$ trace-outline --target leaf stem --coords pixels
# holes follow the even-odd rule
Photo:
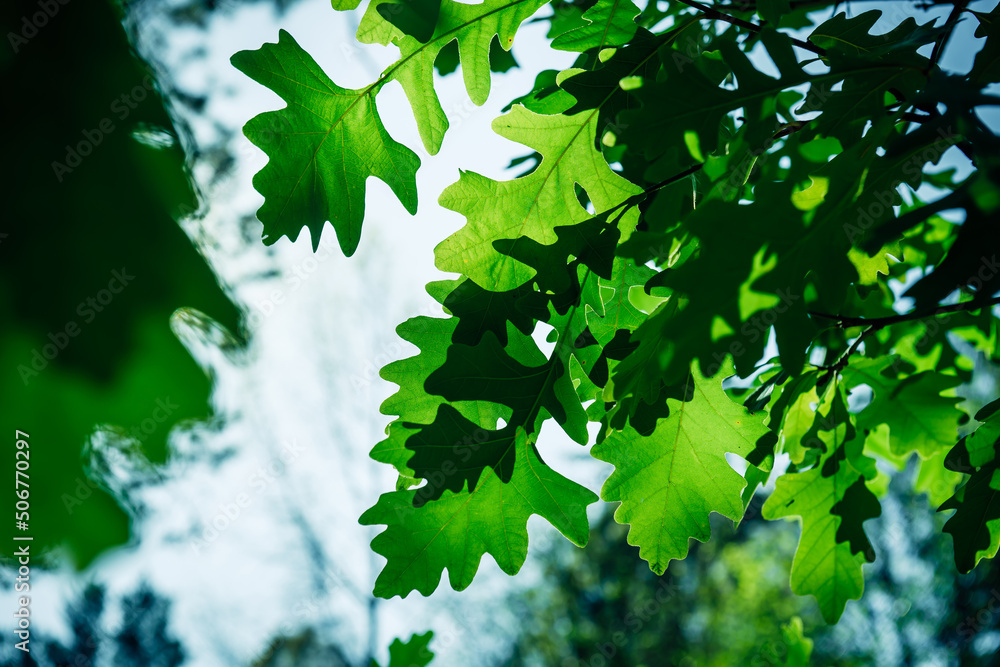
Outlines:
[[[954,2],[952,11],[945,23],[946,32],[938,38],[933,48],[926,71],[929,74],[937,64],[947,43],[952,35],[955,25],[968,4],[968,0],[959,0]]]

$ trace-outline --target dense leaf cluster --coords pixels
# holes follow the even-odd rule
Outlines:
[[[382,376],[400,387],[381,409],[396,418],[371,456],[398,469],[401,481],[360,519],[387,527],[372,544],[388,561],[375,586],[378,596],[433,592],[446,568],[456,589],[468,587],[485,552],[512,575],[526,560],[528,517],[538,513],[578,545],[588,538],[587,506],[598,497],[548,466],[538,446],[542,425],[551,420],[569,436],[598,458],[616,466],[601,492],[655,573],[687,554],[690,539],[708,540],[711,511],[739,521],[757,488],[773,473],[777,482],[762,511],[767,519],[798,517],[803,531],[790,576],[794,592],[813,595],[831,623],[863,589],[862,565],[876,557],[862,524],[878,516],[888,468],[917,457],[917,488],[953,515],[944,529],[954,537],[957,567],[966,572],[1000,546],[1000,401],[970,416],[959,407],[959,387],[971,379],[972,357],[996,358],[1000,144],[979,113],[1000,100],[986,90],[999,81],[997,14],[969,11],[958,1],[946,20],[918,22],[903,2],[889,31],[876,30],[879,10],[850,17],[822,0],[779,0],[707,5],[691,0],[651,2],[641,9],[629,0],[555,1],[534,20],[548,21],[553,48],[580,53],[572,69],[544,72],[492,127],[532,152],[529,172],[502,182],[467,171],[441,194],[439,204],[466,217],[467,224],[436,247],[436,266],[461,277],[428,285],[447,317],[413,317],[397,330],[420,354],[384,367]],[[371,2],[357,33],[360,42],[398,45],[401,57],[366,89],[339,88],[289,36],[232,58],[235,65],[285,98],[288,107],[253,118],[245,133],[272,158],[254,181],[267,200],[259,213],[269,243],[309,226],[314,245],[330,220],[346,254],[358,247],[367,176],[385,180],[408,210],[415,210],[417,155],[390,137],[378,117],[374,96],[392,79],[403,84],[428,153],[437,152],[449,127],[433,85],[434,66],[454,69],[454,43],[471,100],[481,105],[489,93],[491,60],[510,47],[517,27],[547,4],[538,0],[488,0],[480,5],[431,0],[404,4]],[[978,52],[968,73],[943,70],[939,60],[960,20],[977,22]],[[736,374],[742,389],[723,389],[723,379]],[[942,166],[944,154],[957,156],[957,169]]]

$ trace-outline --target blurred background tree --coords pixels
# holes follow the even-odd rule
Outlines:
[[[952,541],[940,531],[946,517],[933,514],[925,495],[912,493],[911,468],[895,477],[883,501],[884,517],[866,524],[879,557],[866,570],[866,596],[851,602],[838,625],[826,626],[813,599],[792,595],[786,577],[799,535],[794,522],[769,524],[760,518],[761,497],[753,500],[744,523],[735,529],[729,521],[713,515],[713,538],[705,544],[694,543],[688,559],[674,562],[663,576],[657,577],[626,542],[626,530],[607,513],[596,524],[586,551],[555,541],[546,553],[543,584],[510,602],[518,606],[523,630],[507,664],[519,667],[548,665],[725,667],[733,665],[768,666],[803,664],[847,666],[960,665],[1000,665],[1000,567],[994,562],[962,576],[951,565]],[[811,642],[811,662],[801,663],[800,655]],[[797,624],[801,623],[806,640],[798,639]]]

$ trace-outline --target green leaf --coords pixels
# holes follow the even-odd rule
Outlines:
[[[599,132],[603,138],[604,127],[613,122],[615,135],[621,135],[627,124],[619,121],[619,113],[635,107],[635,96],[622,88],[623,80],[639,81],[644,84],[647,79],[654,79],[660,67],[659,49],[683,37],[691,37],[697,24],[696,18],[691,17],[663,35],[655,35],[644,29],[638,29],[633,39],[626,45],[616,50],[612,58],[593,70],[577,69],[562,73],[559,86],[576,100],[567,111],[571,114],[590,109],[598,109],[600,113]]]
[[[744,456],[754,449],[756,441],[769,431],[759,419],[729,398],[721,386],[721,378],[704,378],[694,364],[689,376],[692,398],[688,401],[667,402],[671,409],[668,418],[659,420],[652,435],[645,438],[630,429],[613,433],[603,442],[593,447],[592,456],[615,465],[615,470],[603,486],[601,496],[605,501],[622,503],[614,515],[617,522],[630,525],[628,543],[640,547],[640,556],[648,561],[653,572],[663,574],[670,560],[685,558],[690,537],[705,542],[710,536],[709,513],[717,512],[735,521],[742,517],[745,508],[740,494],[747,481],[730,466],[725,457],[726,452]],[[724,374],[732,371],[730,364],[722,368]]]
[[[956,406],[963,399],[953,396],[942,396],[943,391],[952,393],[961,380],[956,377],[927,371],[900,379],[887,377],[883,371],[893,364],[895,358],[854,358],[844,370],[845,381],[850,388],[863,384],[870,386],[874,393],[873,401],[858,415],[859,424],[865,428],[873,428],[880,424],[889,425],[891,451],[898,456],[917,451],[924,459],[932,456],[955,441],[959,420],[963,413]]]
[[[920,25],[912,18],[907,18],[888,33],[874,35],[870,32],[883,12],[871,10],[849,19],[844,12],[835,15],[814,30],[808,39],[826,50],[832,76],[843,80],[840,90],[832,90],[835,82],[826,77],[814,83],[805,102],[797,111],[801,113],[820,111],[824,112],[809,130],[820,135],[837,138],[846,149],[861,139],[868,121],[884,112],[886,94],[890,91],[892,95],[908,100],[913,98],[926,81],[923,71],[929,63],[927,57],[917,53],[918,48],[933,41],[941,32],[931,24]]]
[[[318,248],[323,227],[330,220],[344,254],[350,257],[358,247],[365,208],[366,179],[372,175],[386,183],[412,215],[417,209],[416,171],[420,163],[415,153],[392,139],[384,127],[375,106],[375,85],[355,91],[338,87],[286,31],[281,29],[277,44],[265,44],[257,51],[241,51],[230,59],[235,67],[279,95],[289,105],[282,110],[262,113],[247,123],[243,133],[270,157],[268,164],[254,177],[254,185],[266,198],[257,216],[264,225],[264,242],[271,245],[284,235],[295,241],[304,225],[310,229],[314,249]]]
[[[544,295],[532,289],[529,284],[506,292],[489,292],[468,279],[460,281],[439,281],[428,284],[427,291],[444,305],[446,311],[458,318],[452,337],[453,342],[476,346],[487,331],[493,333],[503,347],[508,344],[507,323],[513,324],[521,333],[528,335],[533,331],[537,315],[547,315],[547,301]]]
[[[433,423],[422,428],[418,425],[403,424],[418,430],[407,440],[406,447],[414,453],[406,465],[414,471],[415,478],[427,479],[429,483],[418,491],[414,501],[418,506],[440,497],[444,491],[461,492],[464,487],[474,491],[483,471],[489,468],[505,483],[510,481],[514,465],[514,441],[519,425],[512,423],[499,430],[484,429],[464,417],[454,408],[447,404],[442,404]]]
[[[781,626],[782,635],[787,651],[784,661],[785,667],[808,667],[813,647],[813,641],[804,635],[802,619],[796,616],[788,623]]]
[[[505,404],[513,410],[512,421],[541,408],[547,410],[574,440],[583,444],[587,442],[586,418],[562,365],[557,359],[547,360],[528,337],[523,338],[523,344],[534,352],[531,359],[512,357],[491,333],[487,333],[476,347],[456,343],[448,349],[446,362],[426,379],[424,387],[429,393],[438,394],[450,401],[466,400],[485,401]]]
[[[1000,502],[1000,469],[995,465],[977,472],[940,509],[944,510],[953,509],[957,510],[954,516],[946,522],[944,531],[953,535],[955,546],[955,561],[960,572],[966,573],[972,570],[982,558],[994,558],[1000,548],[1000,511],[996,510]]]
[[[418,346],[420,350],[419,355],[388,364],[380,372],[381,378],[399,385],[398,391],[384,401],[380,409],[383,414],[400,416],[387,429],[388,437],[374,447],[370,455],[374,460],[393,465],[403,476],[414,477],[414,470],[407,464],[414,451],[406,447],[407,440],[417,429],[412,424],[430,424],[436,419],[440,407],[446,403],[445,398],[424,392],[424,384],[429,376],[445,363],[448,345],[459,323],[455,318],[443,319],[422,316],[410,319],[396,328],[401,338]],[[485,402],[462,401],[451,403],[449,407],[475,423],[479,429],[495,430],[499,418],[510,418],[510,411],[497,404]],[[459,448],[477,444],[471,440],[458,443]]]
[[[433,78],[435,60],[440,52],[450,43],[457,41],[464,81],[471,100],[479,107],[487,100],[491,88],[490,57],[491,42],[496,36],[502,49],[509,52],[518,26],[544,4],[546,0],[488,0],[479,4],[469,4],[446,0],[441,0],[440,11],[432,36],[424,43],[398,29],[379,14],[375,2],[370,4],[358,28],[357,39],[363,43],[399,46],[400,58],[380,75],[378,85],[397,80],[401,84],[412,109],[424,147],[432,155],[438,152],[449,124],[434,87]]]
[[[495,73],[503,73],[519,65],[513,55],[501,46],[498,37],[494,36],[490,44],[489,58],[490,70]],[[460,63],[460,57],[457,41],[451,41],[439,51],[434,62],[434,66],[438,73],[443,76],[453,73],[458,67]]]
[[[615,394],[621,396],[631,391],[648,391],[660,378],[673,383],[686,372],[685,363],[694,356],[708,369],[728,353],[734,355],[738,373],[748,375],[763,352],[765,328],[755,323],[759,310],[774,326],[783,367],[793,375],[801,371],[809,345],[818,330],[806,302],[842,304],[860,278],[849,258],[851,222],[875,199],[898,196],[894,188],[904,182],[919,185],[919,176],[911,176],[914,146],[899,154],[878,156],[870,143],[891,132],[891,123],[881,122],[862,141],[816,170],[829,179],[830,189],[825,201],[813,211],[802,212],[790,204],[795,182],[787,178],[759,189],[752,204],[711,197],[685,217],[681,227],[699,241],[690,259],[670,270],[661,283],[675,292],[671,303],[664,304],[636,333],[639,350],[620,365]]]
[[[997,31],[997,26],[1000,21],[1000,4],[992,9],[990,13],[972,11],[980,23],[975,32],[976,37],[987,39],[983,49],[976,54],[974,65],[969,74],[969,78],[981,86],[990,83],[1000,82],[1000,35]]]
[[[923,25],[917,24],[914,18],[908,16],[888,33],[871,34],[871,30],[882,15],[882,11],[873,9],[851,18],[844,12],[838,13],[813,30],[809,37],[810,41],[825,49],[829,58],[835,63],[858,60],[865,61],[891,61],[919,68],[927,62],[927,58],[916,52],[920,47],[931,42],[944,32],[941,26],[935,28],[932,20]]]
[[[594,111],[570,115],[541,116],[515,105],[509,113],[493,121],[494,131],[506,138],[526,145],[542,154],[541,164],[528,175],[511,181],[496,181],[472,172],[462,172],[459,180],[444,191],[439,200],[442,206],[467,216],[467,224],[435,248],[436,264],[443,271],[463,273],[476,283],[491,291],[506,291],[522,285],[535,276],[535,270],[498,251],[494,242],[526,238],[546,246],[559,240],[554,228],[578,224],[592,217],[576,197],[574,182],[586,191],[596,211],[605,211],[641,191],[613,172],[600,152],[594,149],[597,115]],[[634,226],[638,214],[631,211],[622,220],[621,227],[626,235]]]
[[[683,143],[686,133],[694,133],[700,138],[702,154],[709,154],[717,149],[723,117],[735,109],[744,108],[749,143],[754,149],[762,146],[772,135],[777,122],[774,97],[783,90],[810,81],[793,55],[790,39],[785,35],[766,29],[762,31],[762,41],[781,72],[781,78],[775,79],[758,71],[737,45],[735,34],[726,33],[719,38],[716,45],[723,62],[730,66],[739,84],[736,89],[721,87],[717,68],[712,65],[719,58],[704,56],[694,59],[684,50],[672,46],[660,50],[662,68],[655,80],[646,79],[633,93],[642,104],[642,108],[622,114],[622,121],[627,127],[622,140],[638,149],[651,160],[660,156],[670,148]],[[690,94],[679,95],[682,90]]]
[[[600,0],[582,15],[587,24],[560,35],[552,41],[552,48],[560,50],[582,52],[594,48],[599,50],[604,48],[621,46],[630,41],[635,34],[638,26],[634,23],[641,10],[630,0]]]
[[[607,346],[618,336],[624,335],[627,342],[630,333],[635,331],[645,320],[647,316],[634,302],[633,297],[640,299],[645,293],[642,287],[657,273],[645,265],[638,265],[632,260],[615,257],[611,275],[606,278],[600,278],[597,282],[601,294],[599,305],[588,306],[587,313],[588,331],[601,346]]]
[[[982,558],[994,558],[1000,549],[1000,433],[1000,417],[994,412],[983,414],[984,410],[977,417],[983,416],[986,421],[971,435],[961,439],[949,454],[945,466],[954,472],[972,473],[967,482],[962,486],[938,510],[956,510],[954,514],[945,524],[944,531],[952,535],[955,549],[955,561],[959,571],[965,573],[971,571]]]
[[[926,493],[932,506],[941,506],[954,494],[956,489],[963,482],[963,474],[947,469],[946,464],[947,451],[942,451],[928,459],[921,460],[917,478],[914,483],[914,490],[919,493]]]
[[[510,482],[504,484],[494,472],[487,470],[474,491],[446,492],[438,499],[414,508],[416,490],[398,491],[383,494],[376,505],[365,512],[359,520],[364,525],[386,524],[387,528],[372,541],[372,550],[388,559],[376,582],[374,593],[380,597],[405,596],[414,590],[428,596],[437,586],[444,569],[448,569],[450,585],[457,590],[463,590],[471,583],[484,553],[490,553],[504,572],[512,575],[518,571],[526,558],[528,539],[526,524],[531,515],[538,514],[547,520],[575,544],[585,546],[589,536],[586,507],[598,499],[594,493],[558,474],[544,463],[523,430],[519,430],[515,442],[515,462]]]
[[[792,567],[791,582],[792,591],[800,595],[815,595],[826,622],[833,623],[838,620],[848,600],[860,598],[863,590],[862,555],[851,552],[850,544],[836,541],[836,535],[841,519],[831,512],[833,505],[841,499],[848,485],[835,477],[825,478],[818,467],[803,473],[787,473],[779,478],[774,492],[764,505],[763,516],[769,520],[796,515],[802,517],[802,534]]]
[[[788,454],[792,463],[800,464],[804,461],[808,448],[804,441],[807,435],[813,427],[816,417],[816,411],[821,400],[817,390],[818,373],[806,373],[791,380],[782,387],[781,391],[770,412],[770,424],[772,428],[779,428],[779,442],[782,451]]]
[[[778,26],[783,15],[789,13],[790,9],[790,4],[789,0],[757,0],[756,5],[756,11],[762,18],[774,27]]]
[[[558,295],[568,292],[578,297],[582,296],[579,276],[571,269],[575,265],[584,265],[602,280],[612,280],[614,267],[619,265],[614,251],[621,234],[618,223],[628,210],[622,210],[613,216],[608,212],[574,225],[557,227],[554,231],[559,240],[551,245],[543,245],[525,237],[495,241],[493,245],[496,250],[534,269],[537,275],[523,286],[547,294]],[[594,309],[603,314],[603,302],[599,298],[594,300]]]
[[[435,654],[428,648],[434,634],[432,630],[421,635],[414,634],[405,642],[398,638],[394,639],[389,648],[390,660],[387,667],[425,667],[431,663]]]
[[[402,3],[377,3],[376,9],[380,16],[407,35],[411,36],[422,43],[428,42],[433,35],[440,12],[441,0],[408,0]]]
[[[865,483],[866,477],[875,477],[874,462],[862,454],[863,438],[858,438],[848,414],[840,389],[834,391],[828,411],[818,421],[817,435],[826,445],[827,453],[821,461],[807,471],[787,473],[778,478],[774,491],[762,507],[762,514],[767,520],[795,516],[801,517],[802,531],[791,572],[791,588],[797,595],[815,595],[826,623],[835,623],[841,615],[848,600],[861,598],[864,582],[861,564],[874,559],[874,552],[863,532],[862,523],[880,513],[878,502]]]

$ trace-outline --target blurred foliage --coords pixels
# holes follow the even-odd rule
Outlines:
[[[78,597],[67,606],[64,616],[70,631],[70,641],[66,642],[31,627],[30,654],[14,649],[13,642],[5,641],[0,646],[0,664],[11,667],[49,667],[106,665],[110,667],[177,667],[185,662],[185,654],[180,644],[172,635],[168,626],[170,603],[143,584],[120,600],[119,620],[112,623],[108,619],[108,607],[106,593],[102,587],[91,584],[82,590]]]
[[[672,563],[665,573],[657,577],[625,542],[626,530],[607,513],[595,524],[586,553],[556,543],[545,557],[545,585],[530,591],[516,603],[522,606],[524,635],[517,645],[509,665],[714,665],[751,664],[751,660],[768,646],[784,646],[780,625],[802,614],[809,629],[822,621],[814,606],[791,594],[785,582],[797,539],[791,525],[773,526],[762,532],[748,525],[735,532],[728,521],[713,521],[714,539],[705,544],[693,543],[688,559]]]
[[[352,663],[337,645],[322,641],[313,629],[307,629],[294,637],[279,637],[274,640],[264,654],[252,663],[252,667],[350,667]],[[421,635],[414,634],[405,642],[397,638],[389,646],[389,661],[386,667],[425,667],[432,662],[434,655],[428,647],[434,633],[429,631]],[[372,658],[369,662],[369,667],[379,667],[379,663]]]
[[[293,637],[278,637],[273,640],[267,650],[252,663],[252,667],[290,667],[320,665],[327,667],[350,667],[351,663],[338,646],[325,643],[318,636],[314,630],[308,629]]]
[[[544,583],[510,600],[522,621],[522,634],[506,664],[510,667],[558,666],[630,666],[727,667],[732,665],[767,666],[806,664],[842,667],[924,665],[1000,665],[1000,569],[994,561],[964,576],[951,568],[952,540],[940,532],[945,517],[930,513],[926,496],[911,492],[914,466],[896,476],[883,499],[884,516],[868,526],[879,559],[865,567],[866,596],[849,604],[839,624],[827,626],[812,600],[791,594],[786,574],[796,549],[797,527],[790,522],[766,525],[760,518],[761,499],[755,499],[738,529],[718,515],[713,517],[713,540],[704,544],[693,542],[689,558],[672,563],[663,576],[655,576],[625,541],[626,531],[607,513],[595,524],[586,553],[556,540],[544,555]],[[812,643],[810,662],[801,661],[807,642]]]
[[[128,540],[129,517],[87,470],[86,446],[97,426],[108,426],[115,435],[110,439],[136,459],[162,463],[168,455],[167,436],[175,423],[209,416],[210,380],[171,330],[171,314],[181,306],[199,310],[236,333],[239,313],[175,219],[195,213],[200,204],[186,169],[180,138],[157,86],[155,73],[132,52],[117,3],[44,2],[17,0],[0,9],[0,28],[8,38],[0,52],[2,85],[16,96],[4,109],[7,128],[6,212],[0,226],[0,359],[5,449],[12,452],[15,428],[30,434],[30,529],[33,559],[59,548],[81,568],[105,549]],[[13,492],[13,454],[2,462],[3,496]],[[186,327],[195,339],[208,335],[197,326]],[[14,549],[8,540],[0,553],[9,557]],[[202,319],[190,310],[188,322]]]

